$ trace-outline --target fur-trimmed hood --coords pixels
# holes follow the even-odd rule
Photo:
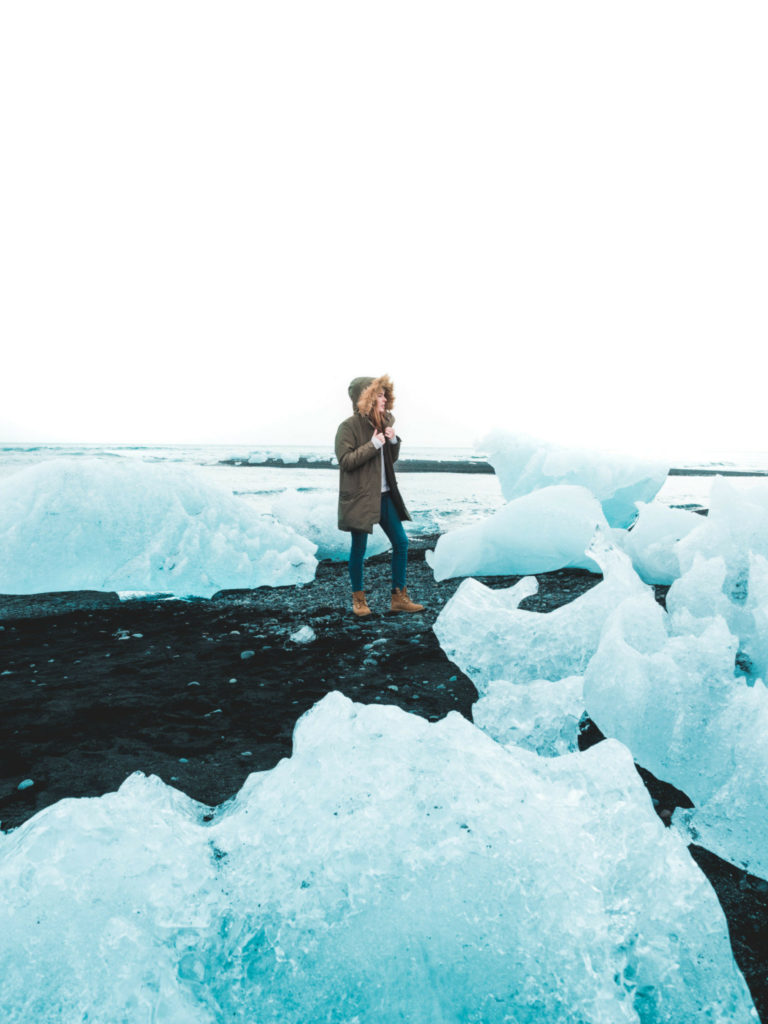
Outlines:
[[[391,411],[394,405],[395,399],[394,386],[392,381],[388,375],[383,375],[375,378],[369,377],[357,377],[349,384],[348,393],[351,399],[354,412],[360,412],[363,416],[370,417],[375,405],[376,397],[381,390],[386,395],[386,411]]]

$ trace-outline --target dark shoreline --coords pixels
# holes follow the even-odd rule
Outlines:
[[[394,704],[434,722],[455,709],[469,719],[477,693],[471,681],[445,657],[430,626],[461,582],[457,579],[436,583],[423,553],[437,538],[412,538],[408,590],[427,606],[423,615],[388,615],[389,554],[375,556],[366,562],[366,588],[374,616],[358,621],[349,613],[346,563],[321,562],[315,580],[305,586],[222,592],[209,600],[118,599],[117,595],[92,592],[0,598],[0,669],[4,712],[0,720],[0,819],[5,830],[18,826],[41,809],[65,797],[97,796],[115,789],[135,770],[155,775],[204,804],[215,806],[235,794],[252,771],[268,770],[289,753],[295,720],[328,692],[337,689],[358,702]],[[768,983],[762,949],[768,946],[768,885],[696,846],[690,851],[714,887],[729,923],[732,947],[762,1019],[768,1023]],[[599,582],[600,577],[578,569],[538,575],[540,590],[523,607],[545,612],[573,600]],[[686,796],[638,768],[661,819],[667,824],[675,806],[686,804]],[[318,639],[303,646],[290,637],[304,624],[313,627]],[[579,741],[582,749],[601,740],[600,731],[588,722]],[[490,577],[483,581],[493,587],[508,587],[520,577]],[[34,780],[28,789],[16,788],[25,778]],[[657,588],[662,603],[667,588]]]
[[[407,472],[428,472],[474,474],[495,474],[494,468],[488,463],[480,461],[406,459],[398,459],[397,466],[398,473]],[[243,468],[308,469],[338,470],[338,463],[332,459],[308,459],[303,456],[294,462],[287,462],[280,458],[269,458],[261,462],[251,462],[240,459],[229,459],[219,460],[218,465]]]
[[[490,463],[482,461],[410,459],[399,459],[397,465],[398,472],[478,474],[495,475],[495,470]],[[316,469],[337,470],[339,465],[332,459],[309,459],[303,456],[293,462],[287,462],[280,458],[269,458],[257,463],[235,458],[219,460],[218,465],[243,468],[306,469]],[[768,477],[768,470],[745,470],[721,468],[673,468],[668,469],[668,476],[698,477],[720,476],[737,477]]]

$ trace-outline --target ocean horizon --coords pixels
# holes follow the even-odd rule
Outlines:
[[[15,443],[0,444],[0,480],[25,467],[60,458],[100,460],[113,465],[116,460],[139,460],[151,463],[179,464],[200,469],[206,477],[248,501],[260,513],[270,513],[277,499],[291,492],[324,494],[337,490],[338,473],[331,445],[177,444]],[[464,525],[491,514],[504,503],[495,473],[484,455],[471,446],[408,446],[402,453],[397,472],[408,475],[402,483],[414,518],[413,533],[434,533]],[[730,451],[708,458],[677,459],[658,495],[658,500],[670,506],[706,507],[710,490],[715,475],[744,477],[768,475],[768,453]]]

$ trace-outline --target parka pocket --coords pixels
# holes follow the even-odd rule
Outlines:
[[[340,501],[346,502],[355,500],[361,496],[363,492],[364,488],[353,488],[351,489],[345,489],[340,491]]]

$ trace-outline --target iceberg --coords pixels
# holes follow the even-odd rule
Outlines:
[[[603,626],[610,614],[623,599],[631,595],[651,593],[650,588],[639,580],[627,556],[613,547],[599,532],[586,552],[602,569],[604,579],[577,599],[550,612],[543,613],[524,610],[517,607],[523,599],[537,593],[538,583],[528,576],[508,589],[492,589],[472,578],[464,580],[437,617],[433,629],[444,652],[472,681],[482,697],[491,681],[500,679],[519,684],[582,675],[597,648]]]
[[[546,572],[566,568],[583,568],[597,572],[599,567],[585,552],[597,528],[608,529],[598,501],[583,487],[562,485],[547,487],[512,501],[482,521],[455,529],[440,537],[434,551],[428,551],[425,556],[438,582],[456,576],[511,575]]]
[[[646,583],[666,585],[672,584],[681,574],[677,548],[678,541],[702,525],[703,517],[688,510],[669,507],[660,502],[645,503],[638,502],[638,519],[629,531],[614,529],[611,539],[629,555],[640,578]]]
[[[555,757],[578,750],[579,722],[585,710],[582,676],[574,676],[559,680],[538,680],[522,685],[502,680],[491,681],[481,698],[472,707],[472,717],[475,725],[501,744],[518,746],[532,751],[544,757]]]
[[[317,546],[316,558],[343,562],[350,557],[350,533],[338,530],[338,496],[334,493],[299,492],[294,490],[285,492],[272,504],[272,514],[277,520]],[[366,550],[366,558],[390,549],[390,542],[380,527],[374,527],[373,535],[369,535]]]
[[[672,586],[667,598],[667,606],[679,631],[683,630],[682,618],[687,612],[696,619],[722,615],[730,630],[739,640],[739,661],[752,680],[759,678],[768,682],[768,484],[762,482],[737,485],[716,477],[711,490],[709,515],[676,544],[682,575]]]
[[[708,516],[701,519],[698,527],[680,540],[676,549],[683,574],[691,567],[697,554],[705,558],[724,557],[727,567],[727,587],[732,590],[737,589],[748,572],[749,552],[768,558],[768,481],[741,481],[737,483],[716,476],[710,491]]]
[[[726,922],[713,891],[678,836],[659,822],[626,749],[615,741],[553,760],[497,744],[456,713],[435,725],[393,707],[358,705],[333,692],[302,717],[295,730],[293,755],[270,771],[251,775],[236,798],[213,813],[152,778],[132,775],[117,793],[94,799],[60,801],[0,840],[0,975],[3,979],[3,1016],[5,1021],[152,1020],[183,1024],[254,1020],[290,1024],[309,1021],[521,1022],[711,1021],[732,1024],[756,1020],[749,993],[731,954]]]
[[[607,622],[597,650],[584,674],[584,698],[589,715],[605,734],[619,739],[630,748],[636,760],[659,778],[674,784],[691,798],[696,810],[675,817],[686,824],[695,840],[722,857],[764,878],[768,878],[768,753],[764,740],[768,732],[768,691],[759,679],[753,687],[734,675],[738,642],[721,615],[706,618],[693,615],[688,608],[669,615],[647,594],[624,600]],[[718,567],[703,559],[696,567],[700,574]]]
[[[631,524],[637,516],[636,502],[651,502],[663,485],[670,468],[665,464],[607,453],[558,447],[527,436],[496,432],[485,438],[478,446],[478,450],[486,454],[499,479],[503,495],[507,501],[551,485],[564,484],[584,486],[599,500],[609,526],[624,528]]]
[[[721,617],[733,635],[748,631],[749,618],[745,600],[747,579],[742,578],[738,592],[728,594],[724,591],[728,566],[722,557],[705,558],[696,553],[692,566],[669,588],[666,599],[666,607],[670,615],[670,631],[681,635],[700,632],[712,618]],[[740,600],[732,600],[733,595]]]
[[[129,592],[161,592],[184,596],[208,597],[222,589],[309,583],[316,571],[315,546],[291,530],[251,510],[247,503],[204,478],[200,471],[178,465],[159,465],[138,461],[59,458],[21,469],[0,481],[0,593],[21,594],[84,589]]]

